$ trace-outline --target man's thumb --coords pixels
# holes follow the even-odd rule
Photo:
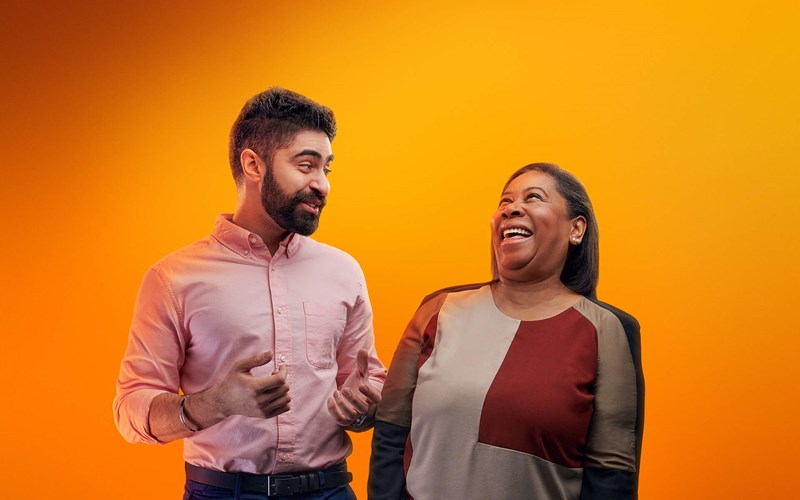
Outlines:
[[[367,351],[363,349],[360,349],[357,354],[357,368],[359,376],[364,376],[368,375],[368,369],[369,359]]]
[[[272,351],[266,351],[249,357],[238,360],[234,367],[234,370],[240,372],[248,372],[254,368],[266,364],[272,360],[273,356]]]

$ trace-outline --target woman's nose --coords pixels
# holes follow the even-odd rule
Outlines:
[[[503,217],[517,217],[522,215],[522,212],[517,201],[506,205],[503,210]]]

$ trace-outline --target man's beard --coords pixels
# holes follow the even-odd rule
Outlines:
[[[268,165],[262,187],[261,198],[262,204],[268,215],[284,230],[307,236],[315,232],[319,223],[319,218],[326,202],[325,196],[313,191],[304,193],[300,192],[292,197],[282,191],[275,180],[272,171],[272,167]],[[300,203],[312,201],[319,203],[319,212],[315,214],[302,209],[298,210]]]

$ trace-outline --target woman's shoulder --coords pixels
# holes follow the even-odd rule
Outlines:
[[[488,282],[474,283],[446,287],[429,294],[423,298],[420,307],[431,301],[443,301],[448,294],[476,290],[491,284],[492,280]]]
[[[411,321],[411,325],[424,328],[433,317],[438,314],[448,297],[476,291],[492,282],[485,282],[483,283],[477,283],[453,286],[440,289],[424,297],[417,309],[414,316]]]
[[[615,306],[597,299],[586,297],[587,301],[615,316],[620,322],[626,330],[633,330],[638,331],[640,327],[637,319],[629,313]]]
[[[575,307],[597,327],[598,332],[601,330],[607,333],[615,331],[622,333],[627,340],[632,352],[637,359],[639,355],[641,342],[640,331],[640,325],[636,318],[624,310],[595,298],[586,297]]]

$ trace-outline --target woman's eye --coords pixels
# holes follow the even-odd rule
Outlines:
[[[502,199],[501,198],[499,205],[497,206],[503,206],[507,204],[511,203],[511,200],[506,198]]]
[[[525,198],[529,200],[533,198],[540,200],[542,200],[542,196],[537,193],[531,193]]]

